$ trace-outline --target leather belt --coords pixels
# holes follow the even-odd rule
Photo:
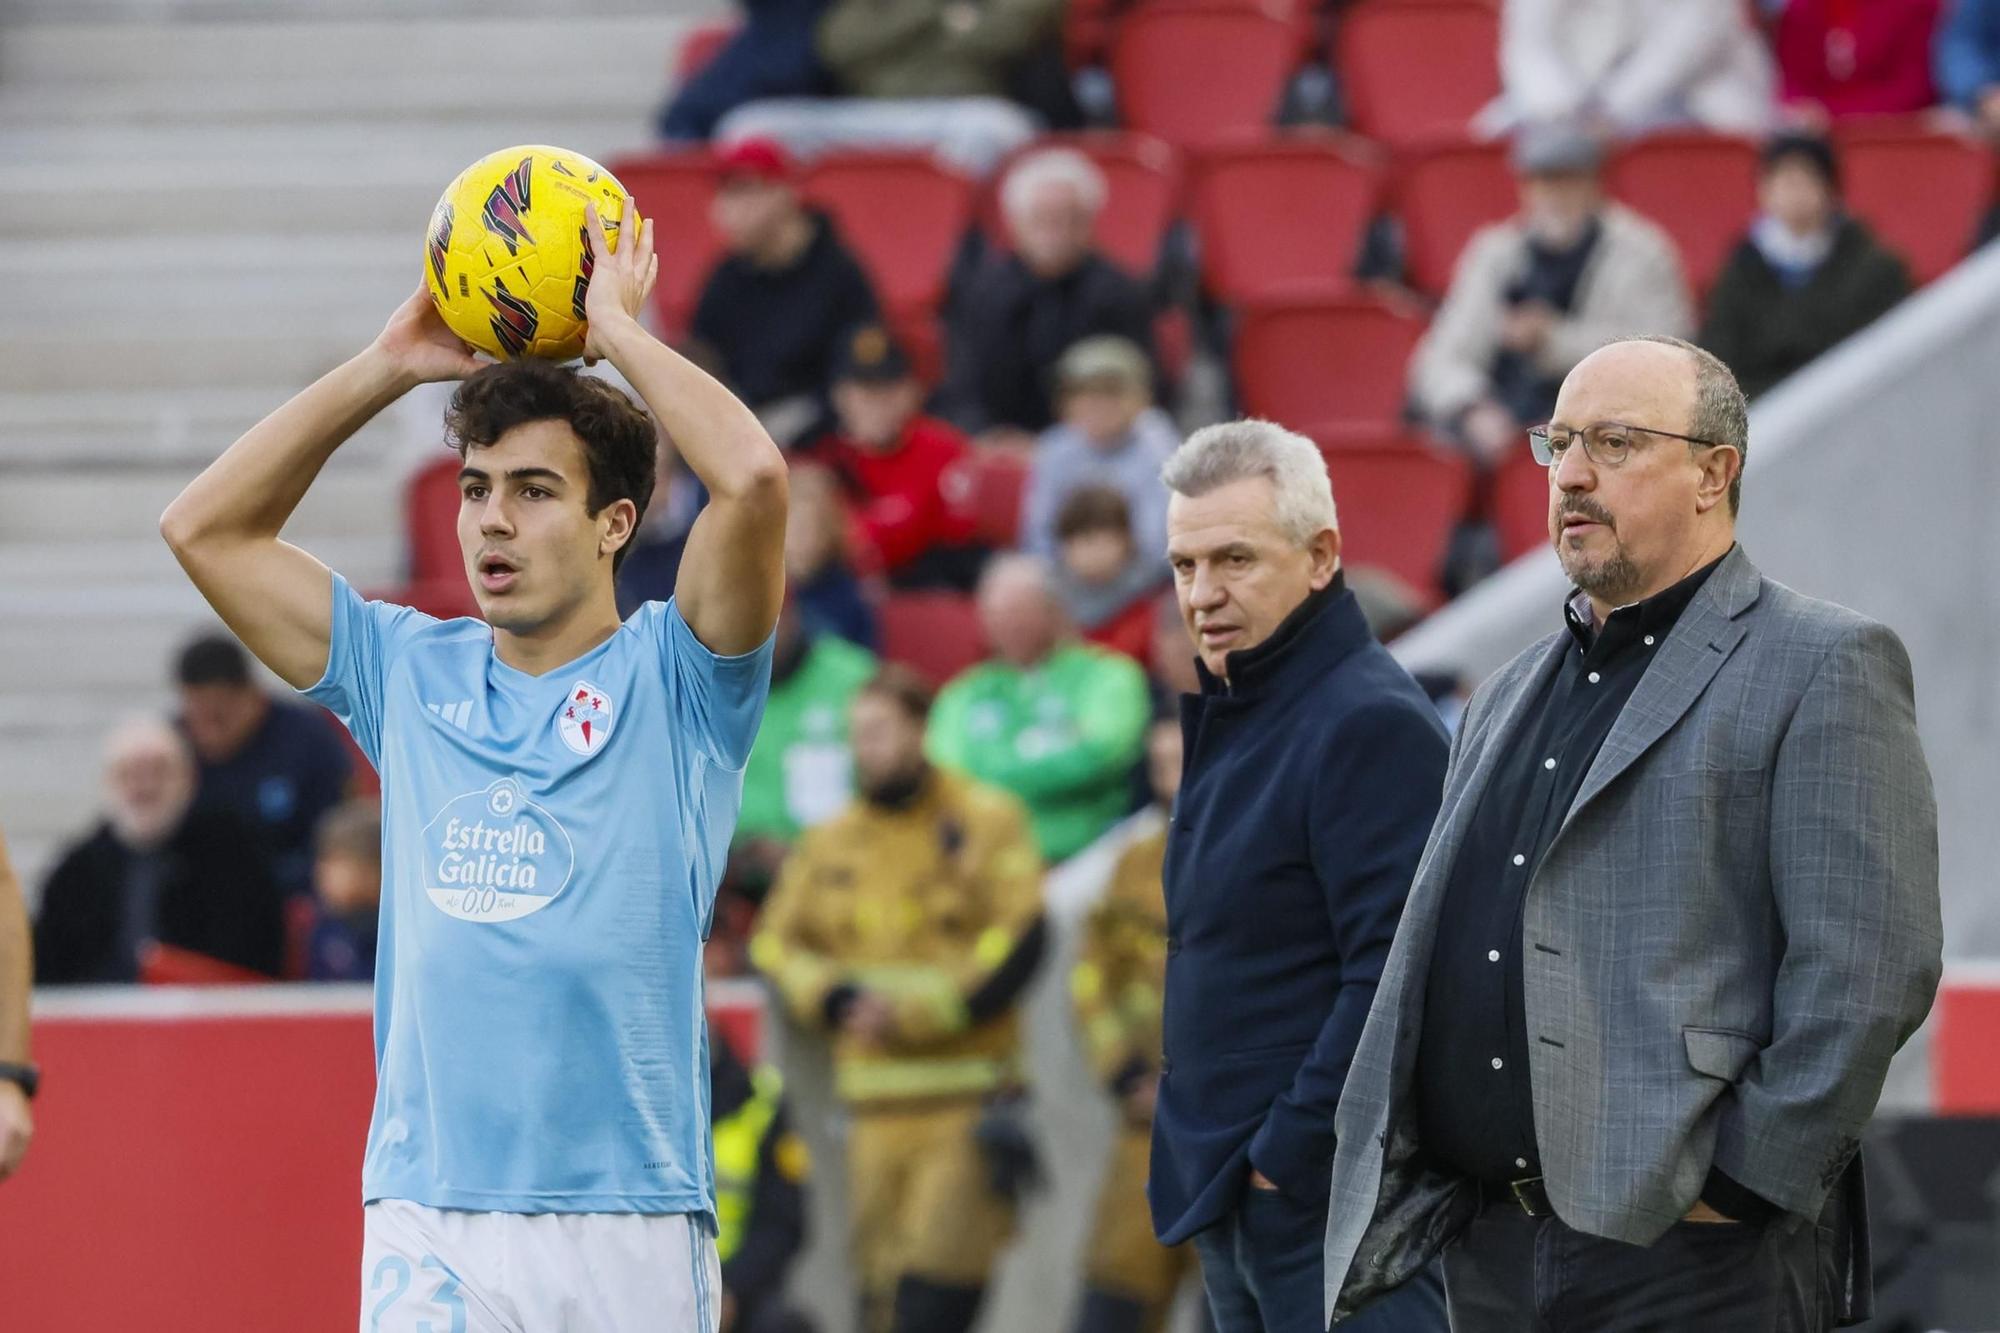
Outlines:
[[[1556,1215],[1542,1176],[1531,1176],[1498,1185],[1487,1182],[1481,1182],[1482,1204],[1489,1206],[1497,1204],[1518,1208],[1530,1218],[1544,1218]]]

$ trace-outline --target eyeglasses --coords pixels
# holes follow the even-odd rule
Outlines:
[[[1681,440],[1693,445],[1705,447],[1720,447],[1717,442],[1655,429],[1614,422],[1601,422],[1577,431],[1552,429],[1548,426],[1535,427],[1527,432],[1535,461],[1545,466],[1553,466],[1559,463],[1574,442],[1581,441],[1585,454],[1593,463],[1608,469],[1622,466],[1636,446],[1635,435],[1652,435]]]

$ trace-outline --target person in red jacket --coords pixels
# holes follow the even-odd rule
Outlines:
[[[1925,110],[1938,102],[1932,78],[1932,45],[1940,10],[1939,0],[1790,0],[1774,27],[1773,46],[1781,76],[1780,98],[1788,110],[1815,123],[1858,115],[1906,114]]]
[[[811,453],[841,478],[854,512],[852,539],[859,565],[879,568],[898,587],[945,586],[971,590],[986,553],[976,540],[976,523],[972,508],[971,446],[955,427],[921,413],[924,391],[903,351],[882,327],[870,323],[852,332],[837,353],[832,396],[839,429],[820,438]]]

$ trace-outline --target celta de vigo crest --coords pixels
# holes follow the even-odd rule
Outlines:
[[[580,678],[570,688],[556,715],[556,729],[564,744],[573,752],[588,757],[602,749],[614,727],[614,706],[609,694]]]

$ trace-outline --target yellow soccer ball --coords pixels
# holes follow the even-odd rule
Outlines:
[[[585,221],[585,205],[594,202],[614,251],[630,197],[609,171],[588,157],[559,148],[529,145],[502,150],[477,161],[454,178],[439,200],[427,231],[425,268],[430,294],[445,323],[470,346],[503,360],[526,356],[568,361],[581,355],[585,340],[585,298],[592,266]]]

